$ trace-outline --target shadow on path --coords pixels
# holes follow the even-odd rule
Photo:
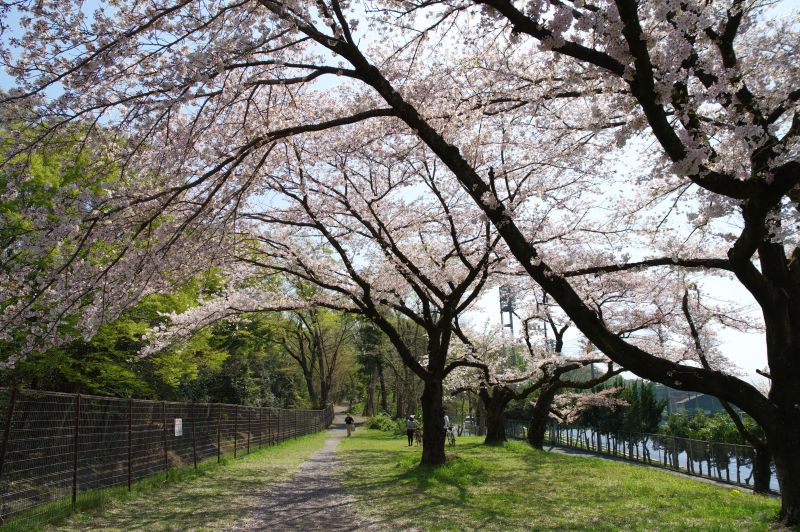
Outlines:
[[[358,516],[353,505],[354,499],[346,494],[341,483],[341,464],[336,458],[335,450],[346,431],[342,414],[337,414],[331,429],[329,438],[323,447],[302,464],[295,474],[290,480],[270,486],[259,495],[259,503],[255,511],[229,530],[313,530],[339,531],[360,530],[373,528],[371,524]]]

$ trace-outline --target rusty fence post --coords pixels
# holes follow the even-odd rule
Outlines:
[[[248,456],[250,453],[251,427],[252,413],[252,407],[247,407],[247,445],[246,443],[247,451]]]
[[[132,488],[132,401],[131,397],[128,400],[128,430],[127,463],[127,483],[128,491],[130,492]]]
[[[195,433],[196,415],[195,403],[193,399],[190,408],[190,420],[191,426],[192,446],[193,464],[195,469],[197,469],[196,437]]]
[[[77,501],[78,479],[79,446],[80,424],[81,400],[81,395],[77,393],[75,400],[74,436],[73,441],[73,468],[72,491],[72,504],[73,510],[76,506]]]
[[[2,446],[0,449],[0,481],[2,481],[6,455],[10,438],[11,429],[17,394],[17,387],[12,388],[4,428],[4,432]],[[2,514],[0,514],[0,526],[2,526],[4,519]],[[0,509],[2,509],[2,504],[0,504]]]
[[[262,419],[263,415],[263,407],[259,407],[259,415],[258,428],[259,432],[258,445],[258,449],[261,449],[263,436],[263,423]]]

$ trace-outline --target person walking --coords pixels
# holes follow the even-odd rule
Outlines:
[[[409,415],[406,422],[407,430],[408,446],[413,446],[414,436],[416,428],[416,423],[414,415]]]
[[[347,436],[350,437],[354,429],[354,418],[349,414],[345,417],[345,421],[347,432]]]

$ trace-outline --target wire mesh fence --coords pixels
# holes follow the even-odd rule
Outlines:
[[[129,490],[133,482],[171,468],[196,465],[201,461],[230,454],[235,458],[290,438],[319,431],[329,426],[333,418],[332,406],[322,410],[293,410],[212,403],[187,403],[125,399],[0,388],[0,525],[12,518],[15,522],[37,517],[37,510],[52,512],[55,506],[74,506],[79,496],[96,489],[127,485]]]

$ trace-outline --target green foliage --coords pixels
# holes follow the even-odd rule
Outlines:
[[[613,382],[605,384],[602,388],[618,388],[616,396],[624,400],[628,405],[615,409],[600,407],[592,407],[586,410],[581,417],[581,424],[591,427],[602,433],[617,433],[621,432],[634,433],[655,433],[658,429],[663,412],[668,401],[655,399],[652,384],[635,380],[631,383],[619,378]]]
[[[91,340],[77,340],[60,347],[33,353],[11,369],[0,372],[0,379],[20,386],[47,390],[154,399],[187,400],[288,407],[306,405],[295,366],[280,350],[275,341],[276,329],[283,318],[278,314],[249,315],[234,323],[223,322],[200,331],[176,347],[142,359],[137,354],[143,346],[143,336],[149,329],[166,321],[165,314],[182,312],[195,305],[202,296],[219,290],[219,276],[210,275],[201,281],[192,281],[172,294],[153,294],[145,297],[138,304],[124,312],[118,319],[102,325]]]
[[[717,412],[710,415],[698,410],[691,414],[684,410],[671,413],[658,431],[662,434],[691,439],[726,443],[747,445],[748,443],[737,429],[733,421],[726,412]],[[758,436],[764,437],[761,429],[751,417],[743,414],[742,421],[748,431]]]
[[[284,318],[277,314],[251,314],[235,322],[221,322],[211,329],[208,343],[210,347],[226,354],[219,368],[205,367],[199,373],[197,379],[185,381],[177,391],[181,395],[194,400],[283,407],[308,406],[308,401],[303,394],[302,379],[294,362],[283,351],[276,341]]]
[[[380,413],[367,419],[365,426],[366,428],[394,434],[404,434],[406,430],[405,420],[395,420],[385,413]]]
[[[627,402],[628,406],[623,408],[623,421],[622,426],[624,432],[643,433],[652,433],[656,432],[660,423],[663,411],[667,405],[667,400],[655,400],[652,384],[634,380],[632,386],[625,386],[619,396]]]
[[[190,377],[198,368],[208,364],[218,364],[219,353],[208,353],[208,356],[179,358],[176,352],[163,353],[148,359],[140,359],[137,355],[143,344],[142,337],[148,329],[164,322],[166,313],[181,312],[195,304],[201,291],[201,283],[191,282],[173,294],[155,294],[147,296],[135,306],[124,312],[117,320],[101,325],[97,333],[89,340],[77,340],[56,348],[33,353],[18,363],[15,368],[2,372],[3,377],[19,385],[42,389],[128,397],[155,398],[159,396],[158,390],[173,387],[182,379]]]

